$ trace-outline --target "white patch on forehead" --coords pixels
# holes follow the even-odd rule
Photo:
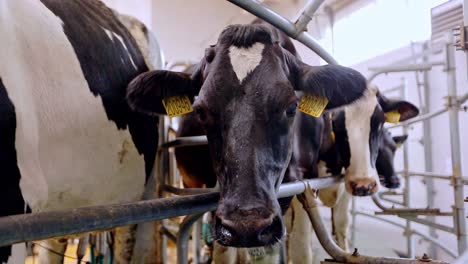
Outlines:
[[[247,76],[251,72],[259,65],[262,59],[262,53],[264,48],[264,44],[258,42],[247,48],[240,48],[232,45],[229,49],[229,55],[232,67],[239,81],[242,82]]]
[[[350,150],[350,164],[347,170],[346,175],[347,180],[353,180],[365,178],[374,178],[378,181],[376,169],[371,166],[370,152],[369,143],[371,118],[373,114],[378,101],[374,90],[369,89],[365,93],[364,97],[349,105],[344,108],[345,114],[345,124],[348,136],[348,142]]]

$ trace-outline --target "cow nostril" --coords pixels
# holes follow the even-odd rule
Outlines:
[[[233,238],[235,235],[235,231],[231,228],[230,227],[223,224],[221,219],[219,217],[215,217],[215,227],[217,230],[217,239],[220,243],[224,244],[228,244]]]
[[[271,224],[261,231],[258,236],[258,240],[265,244],[266,245],[273,244],[277,242],[282,238],[283,234],[283,227],[281,219],[278,215],[273,220]]]

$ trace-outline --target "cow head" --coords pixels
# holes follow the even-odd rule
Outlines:
[[[220,201],[215,217],[215,239],[224,246],[249,247],[270,245],[280,240],[285,232],[281,217],[281,212],[277,199],[277,192],[290,159],[293,119],[299,102],[295,90],[327,98],[329,100],[327,108],[338,107],[351,102],[361,97],[367,88],[365,80],[362,75],[351,69],[339,66],[329,66],[315,67],[305,64],[286,50],[275,40],[270,27],[258,25],[236,25],[227,27],[220,35],[217,44],[208,48],[196,71],[191,75],[166,71],[150,71],[139,76],[130,83],[128,88],[127,99],[132,109],[149,114],[165,114],[161,99],[173,95],[193,95],[197,96],[192,106],[205,130],[208,139],[211,155],[220,188]]]
[[[409,102],[400,100],[390,100],[378,92],[377,89],[370,89],[366,91],[365,96],[352,104],[346,106],[334,116],[333,125],[333,129],[335,133],[337,146],[341,161],[345,170],[345,186],[347,191],[351,194],[357,196],[365,196],[373,194],[378,190],[379,184],[379,179],[376,167],[376,161],[381,143],[384,123],[397,116],[395,121],[404,121],[417,115],[419,112],[418,108]]]
[[[376,163],[376,168],[378,173],[380,177],[380,182],[386,187],[392,189],[398,188],[400,185],[400,181],[394,170],[394,157],[396,149],[402,145],[406,140],[408,136],[407,135],[397,136],[392,137],[390,132],[386,129],[384,129]]]

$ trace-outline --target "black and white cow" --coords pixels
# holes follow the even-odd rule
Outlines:
[[[319,190],[319,196],[325,205],[332,208],[334,232],[338,245],[347,250],[346,234],[348,229],[349,204],[351,196],[364,196],[373,194],[377,191],[379,183],[379,174],[393,174],[393,154],[388,152],[392,147],[394,152],[394,145],[389,145],[387,131],[382,127],[386,119],[385,113],[396,111],[400,114],[400,122],[418,115],[419,111],[414,105],[408,102],[399,100],[389,100],[373,88],[365,97],[357,102],[326,114],[319,118],[315,118],[301,113],[296,117],[297,123],[294,139],[294,149],[288,173],[291,180],[344,174],[345,182],[337,186]],[[311,225],[307,216],[298,200],[294,198],[288,217],[292,214],[296,216],[289,221],[290,237],[288,241],[288,254],[291,259],[305,259],[312,262]],[[302,248],[298,254],[296,248]]]
[[[392,136],[388,129],[384,129],[382,138],[382,142],[380,147],[378,157],[376,163],[376,167],[380,178],[381,184],[387,188],[392,189],[397,189],[400,185],[400,178],[396,175],[393,162],[395,153],[398,147],[400,147],[407,139],[408,135]]]
[[[28,1],[2,0],[0,6],[0,136],[0,216],[24,213],[26,203],[35,212],[102,204],[126,202],[140,199],[148,176],[153,166],[157,145],[157,118],[137,113],[130,110],[125,99],[127,85],[133,78],[142,73],[162,66],[159,48],[154,38],[143,24],[129,17],[121,16],[96,0],[67,1],[55,0]],[[123,247],[130,238],[128,226],[116,230],[116,260],[121,263],[130,261],[132,250]],[[56,254],[45,254],[44,248],[59,252],[64,252],[65,244],[52,240],[41,242],[40,263],[58,263],[62,257]],[[11,247],[2,247],[0,251],[0,263],[7,261]],[[137,254],[136,263],[143,263],[144,254]]]
[[[193,104],[193,108],[202,127],[207,136],[215,174],[220,187],[221,200],[215,214],[214,235],[215,240],[224,246],[243,247],[254,247],[274,244],[284,236],[285,232],[279,204],[277,200],[277,191],[290,160],[294,119],[299,100],[296,91],[326,97],[329,101],[326,109],[339,107],[362,98],[368,91],[365,78],[358,72],[347,67],[329,65],[320,67],[306,65],[280,43],[284,34],[270,26],[257,24],[228,26],[220,35],[217,44],[208,48],[193,75],[166,71],[153,71],[140,75],[129,85],[128,100],[133,109],[152,115],[165,113],[161,99],[177,95],[198,96]]]

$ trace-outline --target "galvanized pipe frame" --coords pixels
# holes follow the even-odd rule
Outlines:
[[[435,239],[416,230],[412,229],[410,232],[414,234],[419,236],[425,240],[435,245],[444,251],[449,255],[455,258],[457,257],[457,253],[453,251]],[[374,215],[373,215],[363,212],[356,212],[356,215],[359,215],[364,216],[384,222],[394,225],[403,229],[407,228],[406,227],[405,225]]]
[[[359,254],[356,248],[354,253],[350,254],[344,251],[339,247],[336,244],[325,227],[322,220],[316,199],[315,190],[309,186],[304,193],[298,197],[307,213],[316,233],[317,237],[327,253],[338,262],[343,263],[388,264],[407,264],[426,263],[428,262],[418,259],[407,259],[397,258],[375,257],[364,256]],[[431,260],[430,263],[445,263],[447,262]]]
[[[449,113],[449,120],[451,137],[452,167],[453,175],[446,177],[429,172],[417,174],[423,177],[447,179],[451,180],[454,190],[454,196],[455,204],[453,213],[454,223],[454,227],[448,227],[423,219],[406,216],[402,218],[455,234],[457,238],[459,254],[462,254],[467,248],[467,239],[468,235],[464,218],[463,184],[468,184],[468,179],[461,176],[461,161],[460,156],[461,154],[459,144],[458,112],[460,109],[460,105],[468,99],[468,94],[457,97],[456,88],[456,81],[453,48],[448,41],[442,50],[445,56],[444,62],[414,64],[374,68],[375,72],[369,76],[368,81],[372,80],[381,74],[393,72],[424,71],[430,70],[432,66],[443,65],[444,69],[447,73],[448,97],[447,98],[448,104],[444,109],[423,115],[417,118],[388,127],[391,128],[402,127],[404,128],[411,124],[418,122],[427,120],[447,112]],[[355,216],[357,212],[353,201],[352,213],[353,217],[353,221],[352,226],[354,227]],[[407,168],[403,172],[406,177],[410,175]],[[379,207],[384,205],[376,203],[376,199],[372,198]],[[410,244],[408,250],[412,252]],[[354,242],[354,231],[352,237]]]

